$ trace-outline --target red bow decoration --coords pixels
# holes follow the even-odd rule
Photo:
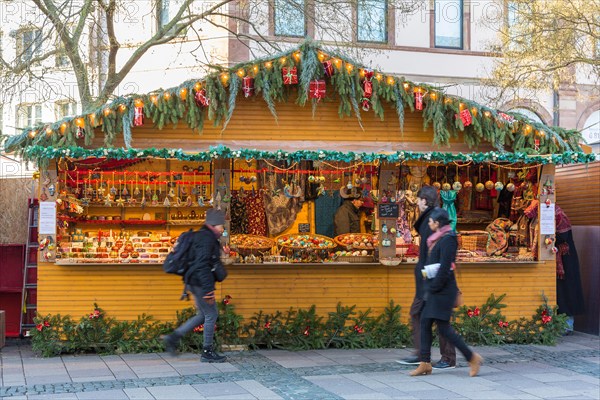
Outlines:
[[[303,333],[305,336],[309,336],[310,332],[309,331],[309,327],[307,326],[304,331]]]
[[[552,316],[546,315],[544,316],[542,316],[542,322],[544,325],[552,321]]]
[[[231,301],[232,297],[230,295],[226,295],[223,300],[224,305],[228,305]]]
[[[370,81],[374,74],[373,70],[369,69],[364,69],[364,72],[365,80]]]
[[[356,325],[354,327],[355,332],[356,332],[360,334],[364,333],[364,331],[363,327]]]
[[[43,324],[37,324],[36,327],[37,330],[41,332],[42,331],[44,327]]]
[[[202,333],[204,330],[204,325],[202,324],[198,326],[193,329],[194,332],[197,333]]]
[[[508,322],[500,321],[499,320],[498,325],[501,328],[506,328],[510,325],[509,324]]]
[[[269,321],[267,321],[264,326],[265,329],[270,330],[271,324],[271,322]]]

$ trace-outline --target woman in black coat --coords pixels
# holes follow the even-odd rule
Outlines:
[[[454,268],[458,244],[456,235],[449,224],[450,222],[448,212],[443,209],[437,208],[429,215],[429,226],[433,233],[427,240],[429,250],[425,268],[439,263],[438,271],[427,275],[425,286],[425,305],[421,315],[421,336],[420,355],[421,361],[418,367],[409,374],[412,376],[432,374],[431,359],[432,327],[434,321],[437,325],[439,334],[444,337],[457,348],[470,363],[470,376],[476,376],[483,360],[479,354],[472,352],[462,339],[451,327],[450,320],[458,291],[454,272]]]

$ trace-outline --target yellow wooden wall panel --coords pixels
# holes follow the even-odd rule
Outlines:
[[[414,295],[413,264],[390,268],[378,265],[325,264],[321,265],[241,265],[229,266],[229,278],[218,286],[218,299],[229,294],[237,311],[247,319],[260,310],[269,313],[316,304],[318,313],[325,316],[335,310],[338,301],[347,306],[356,305],[359,310],[372,309],[375,314],[382,312],[391,299],[402,306],[402,318],[407,323],[409,308]],[[143,313],[149,314],[162,321],[175,320],[176,311],[191,306],[191,302],[178,301],[182,287],[180,278],[165,274],[159,266],[124,265],[120,266],[58,266],[41,262],[39,266],[38,309],[41,314],[69,314],[77,318],[89,314],[95,301],[111,315],[119,319],[130,320]],[[509,319],[531,316],[542,302],[541,295],[543,291],[551,304],[555,304],[555,266],[553,262],[491,265],[487,264],[463,265],[458,278],[459,285],[464,294],[466,303],[471,306],[481,305],[491,293],[507,295],[504,301],[508,307],[501,312]]]
[[[600,162],[596,162],[585,165],[579,164],[575,165],[557,166],[556,171],[556,202],[565,212],[573,225],[581,225],[585,226],[596,225],[600,225],[600,184]]]

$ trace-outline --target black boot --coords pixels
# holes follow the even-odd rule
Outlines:
[[[211,362],[219,363],[224,362],[227,358],[228,357],[222,355],[218,355],[217,353],[212,350],[212,346],[206,346],[208,347],[204,347],[201,356],[201,360],[202,362],[206,362],[213,363]]]
[[[163,338],[163,342],[167,353],[174,357],[178,355],[177,350],[178,344],[180,339],[180,335],[175,332],[174,332],[170,335],[168,335]]]

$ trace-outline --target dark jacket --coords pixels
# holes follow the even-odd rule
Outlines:
[[[432,232],[428,224],[430,214],[434,210],[435,206],[431,206],[421,213],[414,225],[415,230],[419,233],[420,238],[419,255],[418,261],[414,270],[416,289],[415,298],[424,299],[424,281],[421,270],[425,264],[428,252],[427,241]]]
[[[426,293],[425,298],[425,306],[422,312],[421,318],[433,318],[446,321],[450,320],[458,289],[452,265],[455,261],[458,245],[456,233],[452,231],[438,240],[431,248],[425,265],[437,263],[441,264],[435,279],[426,279],[425,289]]]
[[[334,231],[336,236],[339,235],[349,233],[361,233],[360,224],[360,220],[359,211],[353,204],[351,200],[345,200],[336,212],[334,219]]]
[[[215,281],[212,271],[214,263],[221,263],[220,256],[220,245],[218,240],[212,231],[204,225],[195,235],[194,242],[191,249],[191,254],[192,260],[184,276],[184,282],[188,285],[201,287],[203,294],[204,295],[215,290]]]

